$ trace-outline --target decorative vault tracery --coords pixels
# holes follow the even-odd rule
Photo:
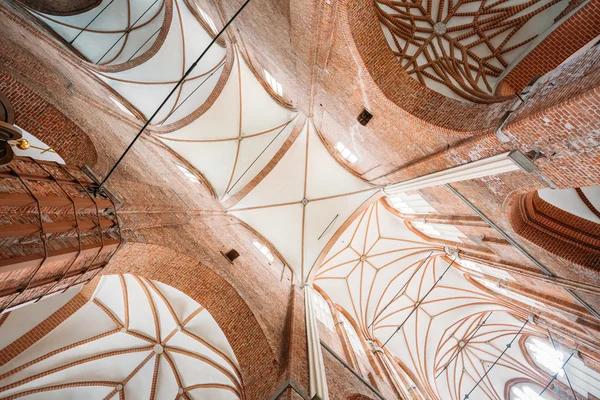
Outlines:
[[[495,102],[503,98],[496,93],[497,85],[505,74],[540,34],[552,26],[555,20],[567,6],[568,2],[563,0],[534,0],[530,1],[516,0],[501,1],[493,0],[458,1],[448,0],[411,0],[407,1],[385,0],[375,0],[375,7],[389,45],[409,75],[430,88],[448,96],[483,103]]]
[[[529,364],[515,342],[494,368],[494,373],[486,375],[486,370],[490,367],[523,325],[525,313],[510,302],[497,297],[476,287],[463,278],[458,270],[451,267],[445,276],[434,286],[450,264],[441,246],[424,241],[405,226],[403,221],[387,210],[380,200],[363,212],[340,237],[329,253],[316,275],[315,284],[354,319],[364,338],[385,346],[417,380],[426,399],[462,400],[481,378],[481,382],[469,399],[503,399],[504,386],[512,379],[524,377],[543,386],[551,379]],[[535,325],[527,324],[520,334],[546,337]],[[431,293],[424,297],[433,286]]]
[[[203,307],[182,293],[166,285],[131,275],[113,275],[104,277],[92,300],[34,347],[0,369],[0,399],[35,398],[40,393],[50,393],[57,398],[154,399],[243,399],[244,395],[240,373],[231,348],[214,320]]]

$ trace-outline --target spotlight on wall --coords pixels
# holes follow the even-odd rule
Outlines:
[[[358,121],[361,125],[366,126],[373,116],[369,111],[363,108],[363,110],[359,116],[357,117]]]

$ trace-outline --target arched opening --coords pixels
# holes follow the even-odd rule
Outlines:
[[[516,233],[533,243],[558,256],[581,266],[585,269],[596,270],[600,264],[600,200],[600,186],[592,187],[556,190],[546,189],[528,193],[522,196],[513,204],[509,215],[512,226]]]
[[[497,122],[516,99],[513,95],[520,92],[535,79],[551,71],[597,36],[600,32],[598,26],[581,29],[587,16],[598,6],[592,2],[536,1],[520,1],[509,4],[478,1],[469,4],[435,1],[426,4],[398,3],[382,1],[354,0],[348,2],[348,24],[358,56],[379,90],[390,100],[403,110],[437,126],[460,131],[496,128]],[[564,37],[573,37],[567,45]],[[493,18],[484,17],[493,14]]]
[[[506,389],[506,400],[555,400],[555,398],[550,390],[546,390],[540,397],[539,393],[543,390],[543,387],[533,382],[525,380],[519,380],[512,384],[509,382]]]
[[[582,359],[578,351],[569,348],[553,340],[547,340],[537,337],[529,336],[523,340],[521,346],[528,362],[538,370],[542,371],[546,376],[551,377],[556,375],[556,378],[566,391],[571,393],[572,396],[573,391],[585,398],[589,398],[590,394],[596,397],[600,396],[600,373],[586,365]]]
[[[107,0],[85,0],[69,1],[25,0],[20,3],[67,47],[84,60],[105,70],[119,70],[131,67],[151,58],[159,49],[165,40],[171,24],[173,12],[173,0],[151,1],[133,1],[129,0],[118,2]]]
[[[61,16],[74,15],[86,12],[91,10],[98,6],[102,3],[102,0],[70,0],[66,1],[46,0],[17,0],[22,4],[28,8],[43,13],[51,15]]]

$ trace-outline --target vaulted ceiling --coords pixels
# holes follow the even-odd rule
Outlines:
[[[524,325],[524,321],[516,319],[511,313],[511,305],[469,282],[452,263],[441,246],[425,241],[379,201],[369,207],[341,234],[325,258],[316,275],[315,283],[351,315],[365,339],[379,342],[394,354],[423,386],[428,398],[437,399],[462,400],[483,377],[482,383],[469,395],[474,399],[502,399],[506,382],[516,378],[525,378],[545,385],[546,380],[527,363],[516,343],[489,375],[485,376],[487,370]],[[523,327],[522,333],[543,336],[536,326]]]
[[[377,0],[377,12],[390,47],[408,74],[430,88],[450,97],[477,102],[497,101],[497,85],[512,67],[522,59],[544,36],[562,16],[562,12],[570,2],[558,0],[547,0],[525,1],[520,0],[500,1],[483,0],[473,1],[414,1],[404,2],[384,0]]]
[[[521,377],[544,386],[546,378],[528,364],[518,346],[512,346],[491,375],[485,372],[518,333],[544,337],[537,328],[515,317],[515,307],[469,279],[453,264],[443,247],[428,241],[382,204],[380,188],[366,182],[337,161],[313,120],[288,107],[271,91],[239,43],[214,45],[150,125],[150,134],[170,148],[205,178],[226,211],[247,225],[294,271],[297,283],[315,283],[352,317],[364,337],[386,346],[419,382],[430,399],[462,400],[467,393],[474,399],[502,399],[507,382]],[[153,391],[191,398],[243,398],[234,354],[212,318],[189,298],[161,284],[128,277],[105,277],[95,299],[50,337],[0,371],[0,395],[26,391],[33,399],[45,386],[64,393],[65,397],[99,392],[109,400],[125,394],[135,398]],[[377,4],[390,45],[406,70],[423,83],[447,95],[474,101],[493,99],[498,81],[536,35],[549,28],[566,3],[555,0],[451,3],[421,4],[379,0]],[[196,57],[214,37],[207,22],[187,0],[157,2],[128,2],[113,6],[104,1],[100,7],[113,7],[114,11],[93,22],[93,12],[67,17],[38,16],[89,60],[88,69],[114,91],[115,108],[147,120]],[[104,353],[118,368],[106,369],[103,359],[90,355]],[[135,21],[139,21],[139,28],[126,30]],[[84,378],[86,385],[72,384]],[[188,373],[201,368],[202,374]]]
[[[209,313],[199,304],[181,292],[167,285],[130,275],[112,275],[103,277],[91,300],[50,334],[41,339],[37,344],[0,368],[0,397],[34,399],[44,398],[77,399],[89,398],[120,399],[146,399],[154,396],[160,399],[243,399],[243,389],[236,358],[225,336]]]

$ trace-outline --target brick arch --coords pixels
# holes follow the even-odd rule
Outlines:
[[[581,266],[586,272],[596,274],[600,268],[600,224],[593,222],[570,213],[547,202],[540,197],[537,191],[532,191],[517,198],[509,208],[509,220],[515,232],[523,238],[553,254]]]
[[[489,104],[467,103],[447,97],[428,88],[410,77],[402,67],[390,49],[380,25],[372,0],[345,0],[342,5],[341,27],[347,39],[349,50],[360,63],[359,67],[365,69],[372,81],[367,83],[370,89],[373,85],[382,95],[404,111],[420,120],[438,127],[462,132],[471,131],[483,132],[496,127],[503,114],[513,103],[512,97],[504,102]]]
[[[30,89],[5,73],[0,73],[0,91],[12,105],[14,112],[14,124],[22,128],[53,148],[68,164],[79,166],[86,165],[92,167],[96,164],[98,157],[94,144],[87,134],[61,112]]]
[[[600,3],[592,1],[577,9],[583,2],[571,0],[567,7],[557,18],[556,23],[561,18],[567,18],[541,41],[538,45],[525,55],[506,75],[498,86],[499,91],[506,90],[519,92],[527,86],[533,78],[541,76],[553,70],[570,57],[595,39],[600,35],[600,25],[597,23],[598,19],[589,16],[596,15],[600,9]]]
[[[373,400],[373,399],[364,395],[360,394],[352,394],[345,399],[350,400]]]
[[[205,307],[218,324],[228,340],[239,363],[247,400],[261,399],[273,390],[277,382],[277,360],[270,347],[267,338],[250,308],[234,288],[220,276],[191,257],[167,248],[155,245],[138,243],[129,243],[124,246],[104,269],[102,274],[131,274],[160,282],[178,289]],[[99,276],[84,287],[81,294],[89,299],[92,295],[99,280]]]
[[[42,13],[59,16],[65,16],[74,15],[86,12],[96,7],[101,4],[102,0],[17,0],[28,8],[29,8]]]
[[[5,122],[9,124],[14,124],[14,110],[12,104],[4,94],[0,92],[0,121]]]

